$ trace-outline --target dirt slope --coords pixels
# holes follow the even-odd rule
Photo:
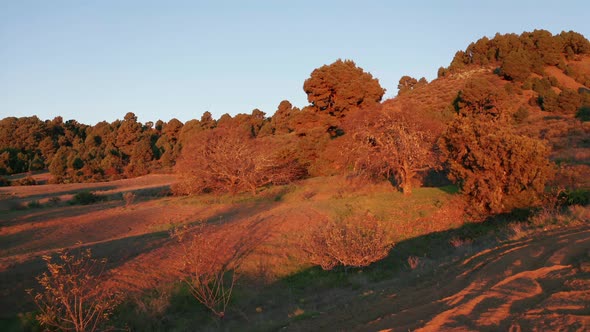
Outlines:
[[[547,330],[588,331],[590,327],[590,225],[569,230],[550,232],[528,239],[485,250],[441,271],[434,276],[411,287],[387,292],[382,296],[366,303],[348,318],[338,315],[336,321],[324,316],[321,326],[332,326],[344,330],[373,331],[496,331]],[[371,312],[380,314],[370,321],[363,323],[356,321],[355,317],[370,317]]]

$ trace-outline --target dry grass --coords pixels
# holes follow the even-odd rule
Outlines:
[[[169,285],[165,285],[165,286],[155,289],[149,294],[152,296],[141,296],[139,295],[133,296],[132,300],[135,306],[137,313],[141,316],[148,317],[152,319],[158,319],[164,316],[166,311],[170,306],[171,299],[172,295],[172,290]]]
[[[510,239],[512,240],[516,240],[520,239],[524,237],[528,234],[528,228],[526,223],[522,222],[516,222],[509,224],[508,228],[511,234],[510,235]]]

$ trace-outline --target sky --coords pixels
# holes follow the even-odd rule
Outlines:
[[[435,78],[439,67],[448,66],[455,53],[483,36],[493,37],[495,33],[519,33],[543,28],[554,33],[573,30],[590,38],[590,1],[504,1],[419,1],[310,1],[304,0],[292,1],[217,1],[51,0],[0,0],[0,118],[36,115],[43,120],[58,116],[91,125],[104,120],[109,122],[123,118],[127,112],[134,112],[141,122],[176,119],[184,121],[197,118],[209,110],[217,120],[223,114],[251,113],[256,107],[271,116],[281,101],[286,99],[299,108],[308,105],[302,86],[313,70],[338,59],[349,59],[378,79],[387,91],[384,98],[395,97],[400,76]]]

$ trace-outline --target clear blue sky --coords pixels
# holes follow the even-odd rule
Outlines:
[[[182,121],[200,117],[203,112],[210,111],[217,119],[223,114],[249,113],[257,107],[271,116],[280,101],[286,99],[301,108],[308,103],[301,86],[313,69],[341,58],[354,60],[359,66],[372,73],[387,90],[386,99],[395,96],[398,79],[404,75],[434,79],[439,67],[448,65],[455,52],[482,37],[501,33],[531,31],[537,28],[557,33],[563,30],[574,30],[590,38],[590,1],[357,1],[212,1],[38,0],[0,0],[0,117],[37,115],[42,119],[51,119],[58,115],[88,124],[122,119],[126,112],[134,112],[142,122],[177,118]]]

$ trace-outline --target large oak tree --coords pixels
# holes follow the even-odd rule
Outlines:
[[[425,171],[437,167],[437,160],[433,148],[433,133],[416,121],[400,114],[377,113],[373,116],[364,116],[363,121],[354,121],[353,127],[349,129],[343,140],[340,151],[344,154],[347,164],[356,175],[374,179],[387,179],[394,180],[397,186],[407,195],[412,194],[412,181],[419,172]]]

